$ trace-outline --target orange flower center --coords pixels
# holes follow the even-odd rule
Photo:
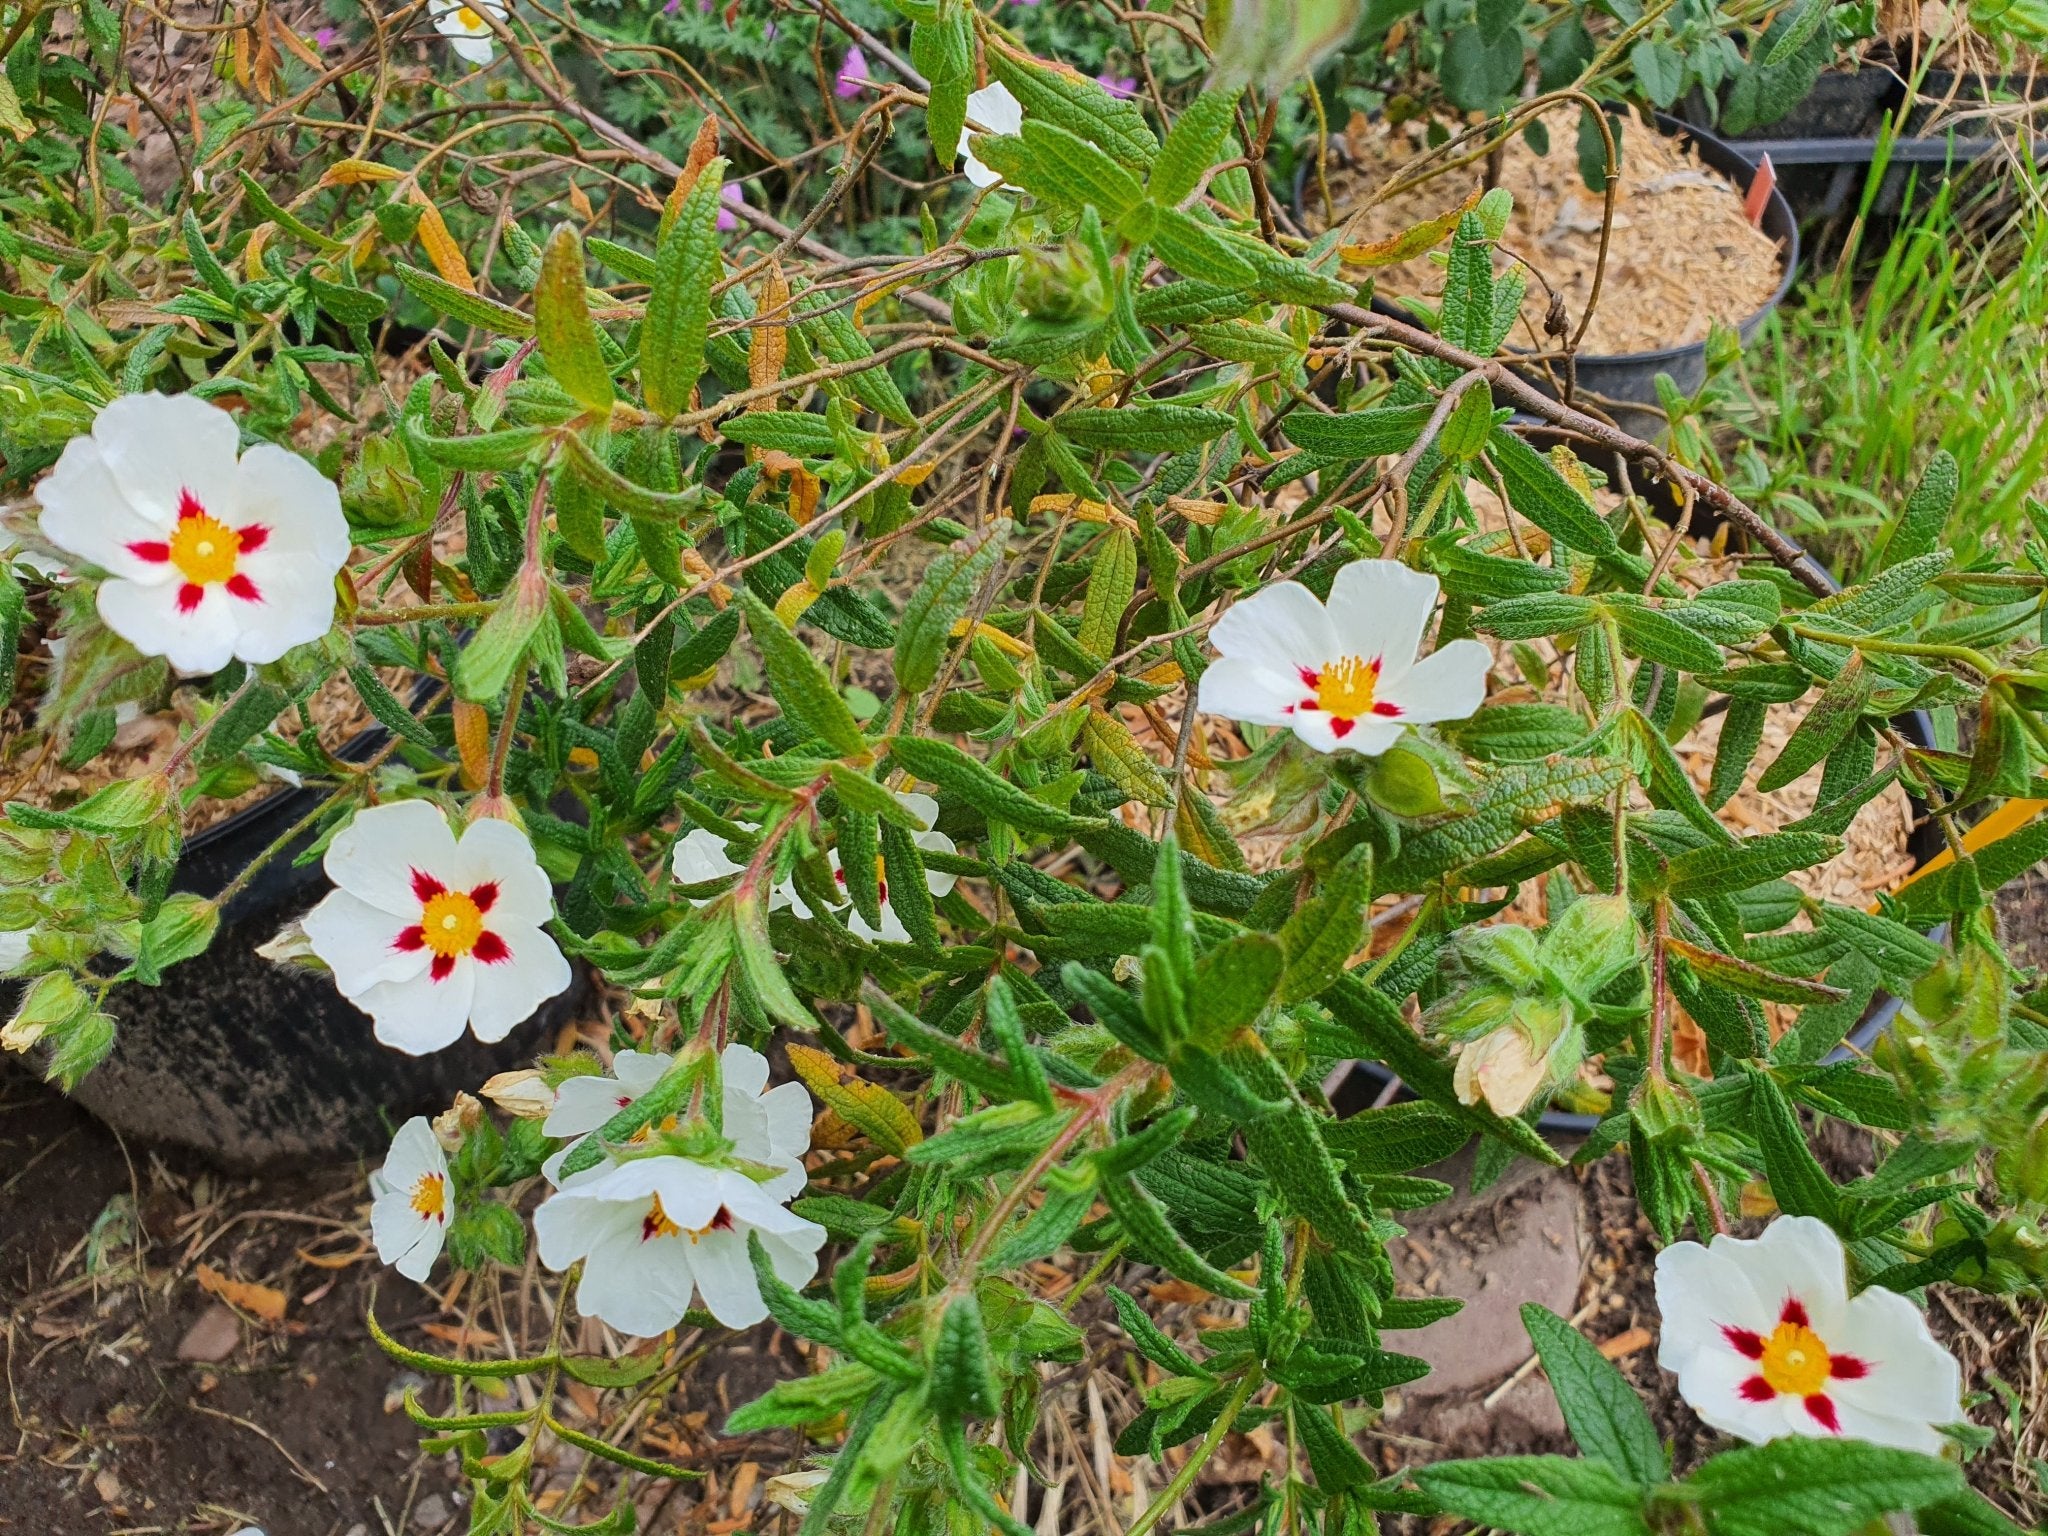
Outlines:
[[[1321,669],[1316,681],[1317,706],[1323,711],[1337,717],[1355,719],[1372,713],[1380,667],[1377,659],[1371,661],[1355,656],[1347,656]]]
[[[207,513],[180,517],[168,541],[169,560],[188,582],[201,586],[224,583],[235,575],[242,540],[239,533]]]
[[[642,1240],[680,1235],[683,1230],[667,1216],[659,1196],[652,1197],[648,1213],[643,1217],[642,1230]]]
[[[438,1220],[446,1214],[446,1190],[444,1177],[438,1173],[426,1173],[414,1185],[410,1200],[411,1208],[423,1217]]]
[[[1830,1352],[1810,1327],[1791,1321],[1781,1321],[1764,1341],[1759,1363],[1760,1374],[1776,1393],[1804,1397],[1820,1392],[1831,1376],[1832,1362]]]
[[[470,953],[483,935],[483,915],[475,901],[465,892],[443,890],[429,897],[424,904],[421,925],[421,935],[425,946],[439,956],[449,960]]]

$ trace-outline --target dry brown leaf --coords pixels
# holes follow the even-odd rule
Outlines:
[[[452,713],[455,741],[461,766],[461,775],[464,787],[473,790],[481,788],[487,780],[489,768],[489,720],[484,706],[458,698],[453,704]]]
[[[267,1322],[276,1323],[283,1319],[287,1303],[285,1292],[257,1283],[236,1280],[209,1266],[203,1264],[197,1267],[196,1278],[201,1288],[233,1306]]]
[[[341,1270],[352,1266],[371,1256],[374,1251],[370,1245],[364,1244],[352,1251],[335,1254],[316,1254],[304,1248],[295,1248],[295,1254],[302,1261],[315,1268],[326,1270]]]
[[[716,115],[707,115],[697,131],[683,168],[669,196],[663,218],[664,226],[676,216],[705,165],[718,154],[719,130]]]
[[[1610,1361],[1622,1359],[1638,1352],[1653,1342],[1654,1337],[1648,1330],[1641,1327],[1632,1327],[1624,1332],[1597,1345],[1599,1353]]]
[[[786,323],[765,321],[756,325],[751,333],[748,358],[750,388],[762,389],[775,384],[781,379],[786,361],[788,341]],[[779,263],[771,260],[760,298],[757,313],[763,316],[786,315],[790,301],[790,289]],[[772,394],[750,403],[748,410],[773,410],[776,404]]]
[[[423,1332],[442,1342],[459,1347],[491,1348],[501,1345],[498,1335],[490,1331],[465,1325],[428,1322],[421,1325]]]

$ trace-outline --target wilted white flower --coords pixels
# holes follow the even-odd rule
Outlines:
[[[434,0],[431,9],[436,30],[449,41],[453,51],[466,62],[478,65],[488,64],[493,57],[492,30],[485,16],[502,21],[507,13],[502,0]]]
[[[1852,1437],[1910,1450],[1937,1453],[1945,1443],[1936,1426],[1961,1420],[1959,1365],[1934,1339],[1919,1309],[1901,1294],[1874,1286],[1850,1297],[1842,1242],[1826,1223],[1809,1216],[1782,1216],[1753,1241],[1717,1235],[1707,1244],[1677,1242],[1657,1255],[1655,1286],[1662,1323],[1659,1364],[1678,1375],[1680,1393],[1707,1424],[1755,1444],[1791,1435]]]
[[[37,491],[42,532],[51,543],[108,572],[97,593],[98,612],[109,628],[146,655],[165,657],[180,673],[212,673],[235,659],[257,664],[275,661],[292,647],[319,639],[332,626],[336,575],[349,557],[350,540],[337,489],[306,460],[276,445],[258,444],[238,456],[239,430],[228,412],[189,395],[138,394],[119,397],[99,411],[90,434],[73,438]]]
[[[1021,130],[1023,114],[1021,105],[1005,84],[995,82],[969,94],[966,101],[966,113],[969,124],[994,134],[1015,135]],[[988,188],[1004,185],[1000,175],[977,158],[971,147],[976,128],[971,125],[961,138],[959,156],[963,172],[975,187]]]
[[[439,809],[416,799],[362,810],[334,839],[325,855],[324,869],[338,887],[302,920],[313,950],[331,969],[343,995],[373,1017],[378,1040],[415,1055],[451,1044],[468,1026],[481,1041],[497,1041],[571,983],[570,965],[542,927],[553,915],[550,885],[524,832],[506,822],[485,819],[467,826],[459,843]]]
[[[758,1231],[775,1273],[786,1283],[798,1287],[812,1279],[826,1234],[822,1227],[790,1212],[745,1174],[675,1156],[659,1156],[594,1167],[572,1176],[538,1208],[533,1221],[541,1261],[557,1272],[584,1261],[575,1299],[579,1310],[633,1336],[657,1336],[680,1322],[695,1293],[719,1323],[735,1328],[750,1326],[768,1316],[748,1253],[747,1234]]]
[[[849,907],[842,916],[849,930],[860,937],[907,944],[910,937],[890,902],[886,873],[878,853],[876,867],[881,919],[879,928],[869,924],[857,909]],[[950,853],[957,847],[949,836],[934,829],[939,807],[932,797],[912,792],[896,792],[896,799],[927,828],[913,835],[913,842],[922,850]],[[925,884],[933,897],[941,897],[953,890],[957,875],[927,869]],[[798,917],[810,917],[810,909],[792,885],[779,888],[776,894]],[[838,891],[844,896],[847,880],[836,848],[827,855]]]
[[[415,1282],[424,1281],[442,1249],[454,1198],[445,1153],[426,1117],[416,1116],[399,1128],[382,1168],[372,1176],[371,1232],[380,1260]]]
[[[540,1071],[528,1068],[497,1073],[484,1082],[479,1091],[482,1096],[516,1118],[540,1119],[551,1113],[557,1102],[557,1094]]]
[[[812,1103],[802,1083],[791,1082],[768,1088],[769,1063],[759,1052],[733,1041],[720,1053],[722,1129],[737,1157],[783,1170],[759,1188],[778,1201],[800,1193],[808,1180],[801,1160],[809,1149]],[[564,1080],[542,1129],[549,1136],[578,1138],[542,1165],[550,1182],[559,1182],[559,1169],[572,1148],[654,1087],[673,1065],[673,1057],[664,1053],[644,1053],[629,1049],[616,1053],[612,1077],[581,1075]]]
[[[1215,623],[1210,638],[1221,657],[1201,677],[1198,708],[1231,719],[1269,726],[1290,726],[1302,741],[1317,751],[1352,750],[1376,756],[1394,745],[1407,725],[1466,718],[1484,702],[1490,654],[1484,644],[1468,638],[1455,639],[1426,658],[1416,659],[1440,588],[1436,577],[1388,560],[1364,560],[1345,565],[1335,576],[1327,606],[1299,582],[1280,581],[1235,604]]]

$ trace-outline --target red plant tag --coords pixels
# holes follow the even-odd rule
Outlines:
[[[1753,226],[1760,227],[1765,209],[1775,186],[1775,170],[1767,153],[1762,158],[1748,189],[1745,200],[1745,215]]]

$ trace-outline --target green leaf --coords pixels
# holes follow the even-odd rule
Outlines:
[[[1930,459],[1920,481],[1908,499],[1884,547],[1881,567],[1890,567],[1931,552],[1936,546],[1953,508],[1959,487],[1959,470],[1955,458],[1945,449],[1937,449]]]
[[[1166,403],[1128,405],[1122,408],[1074,407],[1060,413],[1053,421],[1058,433],[1072,443],[1085,448],[1160,453],[1172,453],[1198,447],[1235,428],[1234,416],[1207,408]]]
[[[1792,872],[1826,862],[1842,850],[1841,839],[1809,833],[1780,832],[1749,839],[1739,843],[1691,850],[1672,859],[1667,870],[1667,889],[1674,898],[1686,898],[1739,892]]]
[[[1877,680],[1865,663],[1861,652],[1854,653],[1800,722],[1774,762],[1760,776],[1757,787],[1766,794],[1792,783],[1831,753],[1860,721],[1875,691]]]
[[[1280,941],[1265,934],[1240,934],[1213,948],[1196,962],[1188,1001],[1197,1038],[1217,1039],[1255,1020],[1273,998],[1286,963],[1286,951]]]
[[[1473,1136],[1473,1126],[1420,1099],[1369,1109],[1321,1127],[1325,1141],[1356,1174],[1367,1177],[1399,1174],[1436,1164],[1457,1153]]]
[[[1316,897],[1297,910],[1281,928],[1278,937],[1287,957],[1279,995],[1281,1003],[1301,1002],[1319,995],[1343,974],[1347,960],[1364,945],[1366,909],[1372,893],[1372,862],[1370,848],[1363,845],[1351,851],[1326,877]]]
[[[1034,797],[952,744],[934,739],[897,736],[889,744],[893,760],[916,777],[950,791],[994,821],[1025,831],[1071,834],[1100,824],[1075,817]]]
[[[284,691],[273,684],[252,679],[251,684],[237,693],[214,719],[199,753],[199,763],[209,766],[229,761],[261,732],[270,726],[291,702]]]
[[[979,1303],[971,1290],[957,1295],[945,1309],[932,1347],[927,1401],[935,1412],[948,1419],[992,1416],[998,1409],[998,1400],[988,1355],[987,1333]]]
[[[1163,206],[1175,206],[1193,192],[1203,176],[1216,161],[1230,131],[1242,89],[1210,86],[1183,110],[1170,129],[1151,174],[1146,190],[1151,200]]]
[[[1723,661],[1721,649],[1659,609],[1629,603],[1611,602],[1605,605],[1616,626],[1625,653],[1693,674],[1717,672]]]
[[[1280,425],[1287,440],[1313,453],[1346,459],[1366,459],[1404,452],[1418,440],[1433,407],[1427,404],[1383,407],[1326,415],[1303,408],[1290,413]]]
[[[911,31],[912,63],[929,81],[926,129],[936,160],[948,167],[956,157],[967,111],[967,98],[973,86],[973,8],[962,3],[939,7],[936,20],[916,20]]]
[[[1574,594],[1554,592],[1509,597],[1489,604],[1473,618],[1474,629],[1510,640],[1541,638],[1575,632],[1598,621],[1602,607],[1592,599]]]
[[[770,686],[785,712],[802,728],[840,754],[850,756],[864,752],[866,745],[859,726],[839,691],[817,658],[762,601],[747,590],[738,595],[750,635],[762,657]]]
[[[369,666],[357,661],[348,667],[348,674],[359,696],[374,718],[387,729],[420,747],[440,751],[440,746],[432,732],[388,689]]]
[[[1509,1456],[1479,1460],[1447,1461],[1416,1469],[1413,1478],[1443,1509],[1481,1525],[1531,1536],[1651,1536],[1644,1512],[1645,1491],[1621,1479],[1603,1463],[1548,1456]]]
[[[978,535],[938,556],[929,566],[917,589],[904,606],[893,663],[898,683],[909,693],[919,693],[933,683],[955,624],[964,616],[976,595],[1003,554],[1012,525],[1008,518],[997,518]]]
[[[1145,198],[1144,189],[1132,174],[1094,145],[1056,125],[1026,117],[1019,133],[1026,151],[1025,168],[1027,189],[1071,203],[1078,201],[1099,208],[1106,223],[1115,223]]]
[[[1075,638],[1084,650],[1105,660],[1113,654],[1117,629],[1136,589],[1138,558],[1135,540],[1129,529],[1112,528],[1099,547],[1089,573],[1081,623]]]
[[[536,324],[533,316],[446,281],[435,273],[396,261],[392,267],[403,286],[429,308],[443,315],[496,335],[525,340],[536,334]]]
[[[515,669],[523,663],[528,648],[549,610],[549,586],[538,572],[522,572],[513,591],[498,604],[457,656],[453,682],[457,697],[476,702],[495,699],[504,691]]]
[[[231,305],[236,301],[237,289],[233,280],[209,247],[193,210],[188,206],[183,216],[181,227],[187,253],[196,274],[217,297]]]
[[[1624,1375],[1568,1322],[1535,1302],[1522,1305],[1521,1318],[1536,1349],[1571,1434],[1583,1453],[1604,1463],[1622,1477],[1643,1485],[1661,1484],[1670,1474],[1670,1460],[1646,1408]]]
[[[1749,1067],[1751,1117],[1773,1195],[1781,1209],[1789,1214],[1817,1217],[1833,1225],[1839,1218],[1841,1193],[1814,1157],[1794,1109],[1774,1077],[1764,1071]]]
[[[1050,122],[1100,147],[1121,164],[1139,171],[1149,168],[1160,149],[1137,104],[1112,97],[1099,83],[999,45],[990,45],[984,52],[989,71],[1016,96],[1025,118]]]
[[[1731,698],[1722,721],[1706,803],[1717,811],[1739,790],[1761,742],[1768,715],[1768,705],[1760,699],[1738,696]]]
[[[1441,332],[1446,342],[1482,357],[1492,351],[1494,287],[1492,268],[1492,242],[1477,212],[1463,213],[1451,245],[1445,287],[1441,302]]]
[[[1670,953],[1681,958],[1703,980],[1750,997],[1801,1004],[1840,1002],[1843,989],[1808,979],[1787,975],[1746,960],[1673,937],[1667,942]]]
[[[1100,1193],[1138,1253],[1171,1274],[1222,1298],[1247,1300],[1256,1292],[1208,1263],[1174,1230],[1157,1198],[1127,1175],[1103,1180]]]
[[[924,863],[912,835],[893,820],[880,824],[879,836],[892,909],[900,920],[912,943],[928,950],[939,949],[940,938]]]
[[[581,241],[574,227],[565,222],[557,226],[544,247],[540,282],[535,293],[537,332],[541,354],[554,378],[570,396],[590,412],[609,414],[617,396],[587,304],[585,266]]]
[[[1698,1496],[1710,1536],[1846,1536],[1885,1514],[1919,1509],[1963,1494],[1963,1473],[1954,1465],[1922,1454],[1851,1439],[1824,1439],[1792,1436],[1759,1446],[1745,1447],[1716,1455],[1687,1479],[1684,1487]]]
[[[704,369],[712,290],[723,268],[716,222],[725,165],[723,158],[715,158],[703,168],[661,240],[640,336],[638,368],[647,408],[658,415],[671,417],[684,410]]]
[[[1489,441],[1488,456],[1501,476],[1511,505],[1557,541],[1586,555],[1609,556],[1619,549],[1613,532],[1547,459],[1505,426],[1495,428]]]

